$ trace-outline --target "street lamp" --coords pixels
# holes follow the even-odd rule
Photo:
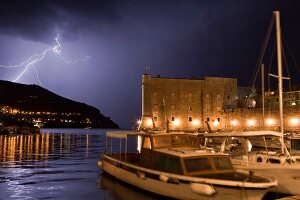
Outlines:
[[[237,126],[238,125],[238,121],[236,120],[231,120],[230,123],[232,126]]]
[[[175,126],[181,125],[180,124],[180,120],[179,119],[175,119],[173,122]]]
[[[194,126],[198,126],[200,124],[199,120],[193,120],[192,122]]]
[[[249,127],[253,127],[256,123],[257,122],[253,119],[249,119],[247,122],[247,124]]]
[[[266,119],[266,125],[271,126],[275,125],[275,120],[271,118],[267,118],[269,119]]]

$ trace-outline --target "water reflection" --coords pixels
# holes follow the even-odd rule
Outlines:
[[[112,199],[125,200],[129,200],[127,199],[134,200],[141,200],[141,199],[145,200],[162,199],[166,199],[166,197],[159,196],[136,188],[127,184],[124,183],[105,173],[102,173],[98,180],[98,187],[105,191],[105,199],[108,200]]]
[[[56,130],[51,129],[43,130],[40,134],[24,135],[0,135],[0,199],[52,199],[56,198],[61,199],[95,199],[103,195],[103,191],[96,188],[97,179],[97,175],[100,171],[96,164],[105,147],[105,138],[104,134],[106,130],[97,129],[90,131],[79,129],[68,129]]]
[[[3,151],[0,151],[0,161],[2,166],[3,164],[12,165],[17,163],[13,161],[24,161],[28,160],[35,161],[40,161],[50,159],[59,159],[67,156],[67,155],[75,150],[80,148],[81,150],[85,149],[85,157],[89,157],[89,147],[91,140],[90,134],[88,131],[85,135],[79,134],[75,134],[67,133],[68,134],[59,133],[61,134],[46,132],[38,134],[30,135],[0,135],[0,147]]]

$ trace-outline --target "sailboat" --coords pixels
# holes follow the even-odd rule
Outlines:
[[[217,137],[222,137],[223,141],[219,148],[221,152],[225,151],[226,141],[233,138],[239,138],[240,145],[244,150],[244,154],[233,152],[231,154],[231,160],[235,168],[242,170],[249,170],[254,172],[255,174],[278,180],[278,185],[277,192],[286,194],[299,195],[300,193],[300,156],[291,156],[284,143],[283,118],[283,107],[282,66],[281,40],[280,19],[280,14],[278,10],[273,12],[276,22],[276,34],[278,70],[278,75],[275,77],[278,78],[279,102],[280,124],[280,132],[272,131],[251,131],[245,132],[223,133],[215,133],[205,134],[206,140],[212,140]],[[262,135],[262,139],[265,144],[265,151],[254,151],[250,142],[250,137],[258,137]],[[269,150],[266,142],[265,137],[278,137],[280,144],[280,151],[278,152]]]

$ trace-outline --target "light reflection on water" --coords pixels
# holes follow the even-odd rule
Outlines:
[[[156,199],[157,197],[142,192],[120,182],[108,176],[102,176],[101,171],[97,166],[97,162],[105,148],[105,129],[92,129],[88,130],[80,129],[42,129],[40,134],[26,135],[0,135],[0,172],[0,199],[105,199],[109,200],[118,199]]]

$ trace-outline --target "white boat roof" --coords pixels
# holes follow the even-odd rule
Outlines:
[[[171,135],[191,135],[193,134],[189,134],[182,132],[176,132],[168,133],[161,131],[152,132],[148,132],[136,131],[128,131],[123,130],[119,131],[107,131],[106,133],[106,137],[114,138],[125,139],[129,136],[147,135],[155,136],[159,136],[164,135],[162,136]]]
[[[262,131],[247,131],[229,132],[211,133],[205,133],[204,136],[207,137],[249,137],[266,136],[270,136],[281,137],[283,136],[281,132],[271,131],[266,130]]]
[[[170,155],[172,155],[180,157],[188,157],[203,156],[220,155],[225,155],[225,156],[229,154],[226,154],[218,152],[213,152],[208,150],[202,149],[204,150],[199,149],[195,149],[187,147],[178,147],[174,148],[163,148],[155,149],[153,150],[159,152],[164,153]]]
[[[107,131],[106,133],[106,137],[115,138],[121,139],[125,139],[129,136],[136,136],[145,134],[147,133],[135,131]]]

